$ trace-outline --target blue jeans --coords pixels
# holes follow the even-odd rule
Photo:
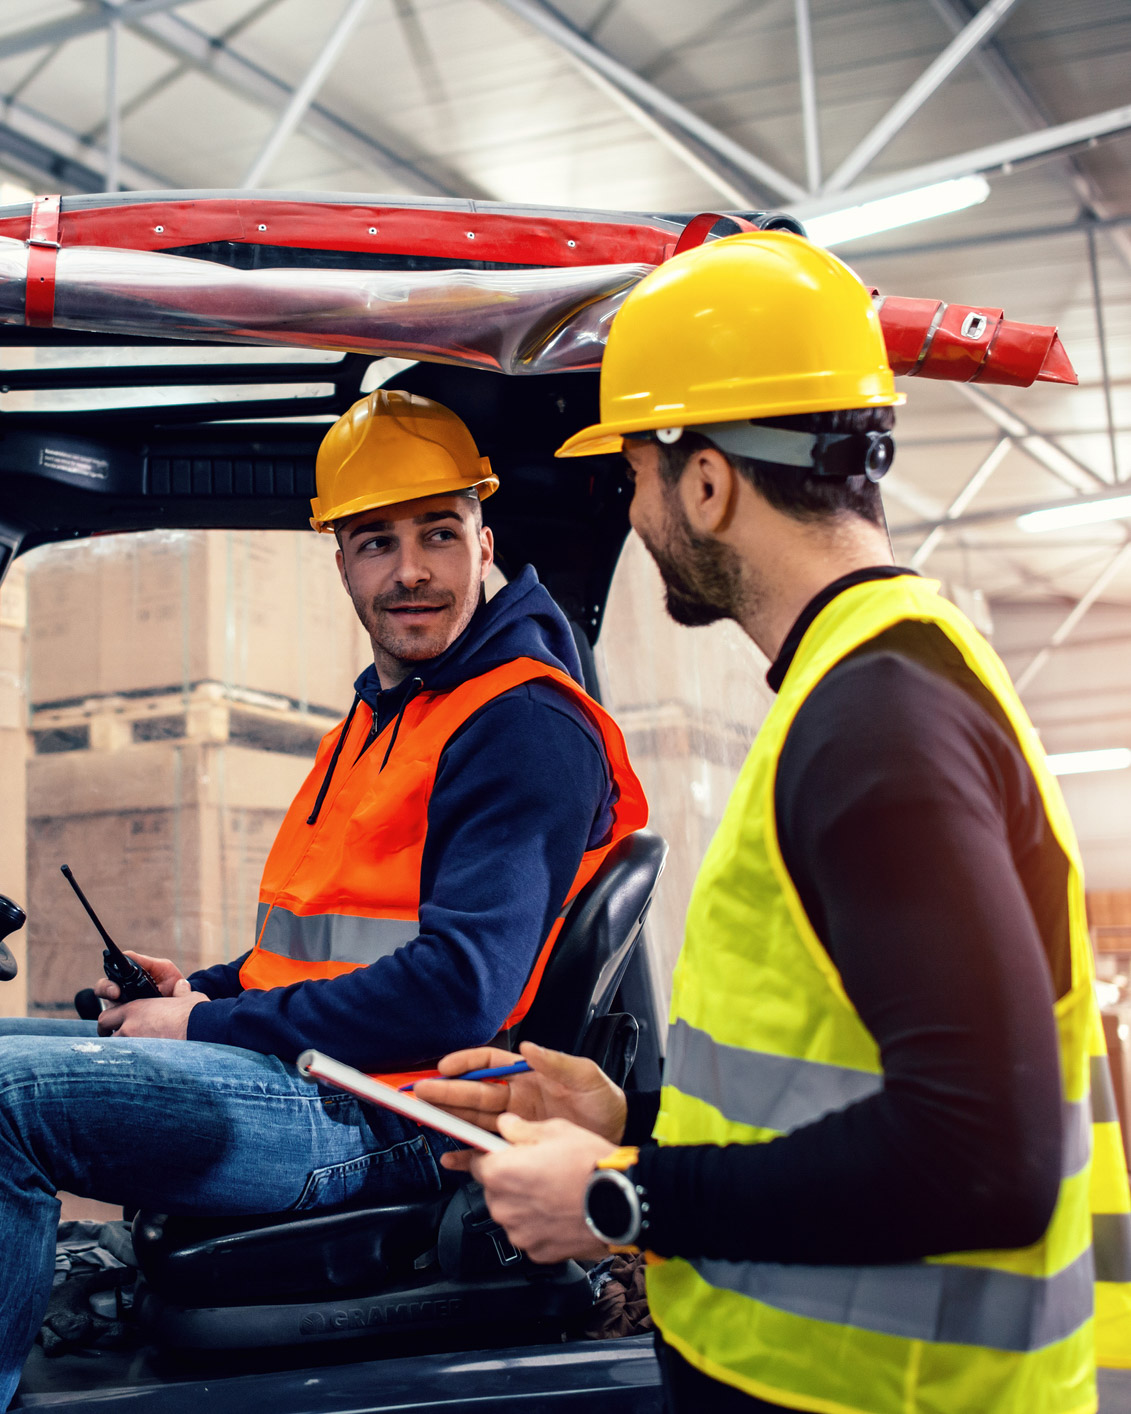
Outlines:
[[[181,1214],[232,1214],[315,1209],[354,1200],[383,1201],[436,1194],[451,1183],[437,1159],[454,1142],[391,1113],[301,1078],[294,1066],[277,1058],[219,1044],[97,1036],[94,1021],[0,1020],[0,1410],[7,1408],[48,1301],[54,1266],[59,1189],[85,1197]]]

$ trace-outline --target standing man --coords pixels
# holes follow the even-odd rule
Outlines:
[[[482,590],[494,556],[479,502],[499,485],[462,421],[430,400],[381,389],[355,405],[329,431],[319,451],[313,525],[336,534],[341,579],[371,640],[375,662],[359,677],[350,714],[326,739],[277,836],[264,870],[254,948],[236,961],[185,977],[168,960],[137,955],[164,995],[111,1006],[97,1023],[0,1022],[0,1408],[6,1408],[52,1288],[59,1188],[91,1198],[182,1214],[228,1214],[299,1210],[438,1192],[444,1137],[303,1080],[292,1062],[304,1048],[317,1047],[369,1072],[412,1072],[454,1047],[505,1037],[531,1005],[567,905],[622,837],[645,824],[646,804],[615,724],[580,687],[580,665],[568,623],[529,567],[487,603]],[[115,1001],[118,989],[102,978],[96,990]]]
[[[418,1091],[485,1120],[496,1110],[510,1153],[444,1158],[475,1173],[512,1240],[542,1261],[629,1244],[649,1250],[648,1288],[670,1407],[678,1411],[800,1410],[845,1414],[1067,1414],[1095,1409],[1095,1359],[1131,1367],[1131,1206],[1094,996],[1079,854],[1061,794],[999,658],[934,584],[893,565],[877,484],[891,463],[894,387],[869,293],[839,260],[790,233],[765,233],[722,240],[672,259],[635,287],[612,326],[601,375],[601,424],[570,439],[560,456],[623,448],[636,486],[630,519],[662,571],[670,614],[683,625],[733,618],[772,662],[767,680],[778,694],[743,768],[694,887],[675,979],[663,1091],[629,1100],[583,1060],[527,1049],[534,1073],[501,1088],[438,1080]],[[483,1050],[444,1058],[447,1074],[489,1063]]]

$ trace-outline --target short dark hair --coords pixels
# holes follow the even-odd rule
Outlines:
[[[773,507],[800,521],[816,521],[851,512],[884,529],[886,524],[878,485],[862,475],[843,479],[805,474],[804,469],[740,456],[715,448]],[[758,419],[759,426],[811,433],[843,433],[890,432],[895,425],[894,409],[885,406]],[[661,474],[669,485],[677,483],[692,454],[716,445],[690,426],[675,444],[659,444]]]

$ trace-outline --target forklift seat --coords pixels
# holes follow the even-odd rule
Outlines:
[[[133,1222],[133,1244],[142,1276],[137,1307],[142,1324],[160,1346],[188,1349],[251,1349],[462,1325],[559,1329],[586,1313],[592,1303],[587,1278],[575,1262],[538,1267],[514,1249],[487,1213],[479,1186],[468,1182],[452,1194],[397,1204],[235,1217],[186,1217],[139,1212]],[[616,993],[635,947],[667,854],[667,844],[656,834],[641,831],[621,841],[574,902],[547,965],[535,1002],[520,1025],[518,1038],[592,1057],[616,1083],[623,1083],[635,1057],[637,1028],[634,1017],[610,1013]]]

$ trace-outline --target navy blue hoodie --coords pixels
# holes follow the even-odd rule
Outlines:
[[[396,1070],[426,1065],[450,1050],[490,1040],[513,1008],[571,884],[584,851],[601,843],[611,827],[614,786],[599,735],[577,706],[552,684],[535,682],[508,691],[479,710],[446,745],[428,808],[428,830],[421,868],[420,935],[391,955],[339,978],[315,980],[264,991],[242,991],[237,974],[244,959],[193,974],[190,984],[212,1000],[189,1014],[188,1039],[226,1043],[292,1060],[310,1046],[367,1071]],[[440,656],[416,665],[403,684],[383,692],[372,664],[357,679],[356,692],[373,711],[378,731],[398,713],[416,677],[431,691],[447,690],[521,656],[562,669],[580,683],[580,664],[569,625],[529,566],[489,602],[480,606],[464,633]]]

